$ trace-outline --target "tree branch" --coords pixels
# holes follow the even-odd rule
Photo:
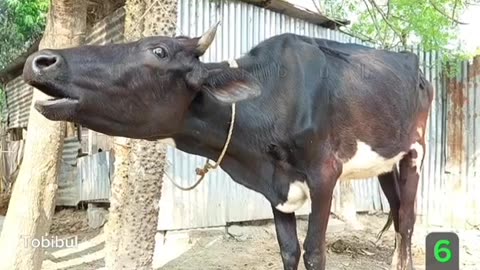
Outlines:
[[[457,6],[457,0],[454,1],[454,6],[452,10],[452,18],[455,18],[455,14]],[[452,23],[453,25],[453,22]]]
[[[375,1],[376,0],[369,0],[369,1],[376,9],[380,14],[385,22],[395,33],[396,34],[401,38],[402,36],[402,34],[398,32],[398,31],[390,22],[383,12],[378,6]]]
[[[401,40],[403,45],[406,46],[406,42],[405,35],[400,32],[399,31],[395,26],[393,26],[386,16],[381,8],[376,4],[375,0],[369,0],[369,1],[372,5],[380,14],[385,22],[389,27]]]
[[[403,18],[392,14],[391,17],[400,21],[407,23],[409,23],[409,21]]]
[[[389,48],[394,48],[400,45],[401,42],[402,44],[402,40],[400,40],[395,44],[394,44]],[[392,42],[393,44],[393,41]]]
[[[323,14],[324,13],[319,6],[319,4],[318,6],[315,0],[312,0],[312,1],[314,5],[317,10],[317,11],[319,14]]]
[[[375,36],[379,36],[381,33],[380,29],[378,25],[378,22],[375,15],[372,13],[366,0],[363,0],[364,3],[370,16],[371,18],[372,16],[372,20],[374,23],[374,25],[377,31],[377,35]],[[383,42],[382,43],[383,45]]]
[[[312,0],[313,3],[316,9],[318,14],[320,14],[329,20],[333,22],[337,23],[338,27],[339,26],[345,25],[345,22],[342,22],[336,19],[331,18],[330,16],[326,14],[321,11],[320,6],[319,8],[315,0]]]
[[[360,33],[355,33],[355,34],[351,32],[346,31],[341,29],[338,29],[338,31],[345,34],[358,39],[362,40],[364,42],[368,42],[374,44],[378,44],[378,41],[376,41],[371,38]]]
[[[387,5],[387,10],[386,17],[389,18],[390,16],[390,5],[391,1],[389,0],[387,0],[387,4],[386,7]]]
[[[465,25],[468,23],[462,22],[449,15],[442,10],[437,6],[436,5],[433,0],[430,0],[430,2],[433,8],[442,15],[447,18],[451,20],[452,22],[463,25]],[[455,4],[456,6],[456,2],[455,0]],[[454,11],[455,13],[455,9],[454,7]]]

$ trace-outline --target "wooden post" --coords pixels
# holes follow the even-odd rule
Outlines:
[[[105,228],[106,240],[105,251],[106,255],[105,260],[107,269],[152,269],[153,256],[155,245],[155,236],[157,232],[159,205],[165,161],[166,150],[164,144],[158,141],[133,140],[122,138],[114,138],[115,172],[112,188],[111,207],[108,221]],[[143,36],[158,35],[173,36],[176,24],[177,0],[164,0],[161,4],[157,3],[152,6],[153,0],[142,1],[126,0],[126,13],[125,32],[127,40],[134,40]],[[139,22],[140,18],[144,19]]]
[[[65,131],[65,122],[54,122],[47,120],[31,106],[24,158],[16,181],[14,185],[9,207],[0,239],[0,269],[26,269],[30,270],[41,269],[44,253],[44,248],[35,248],[31,242],[41,240],[49,231],[54,210],[60,161]],[[40,44],[40,48],[62,48],[82,44],[86,29],[86,1],[80,0],[52,0],[47,19],[47,24],[44,36]],[[44,94],[35,89],[32,101],[49,98]]]

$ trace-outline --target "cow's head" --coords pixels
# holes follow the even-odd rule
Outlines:
[[[94,130],[110,135],[137,138],[166,137],[173,135],[180,130],[190,106],[195,97],[200,94],[207,94],[226,104],[243,100],[259,95],[260,89],[258,82],[248,73],[240,69],[217,65],[214,69],[199,61],[199,57],[204,54],[214,39],[217,26],[216,25],[200,37],[194,38],[179,37],[175,38],[162,36],[145,38],[132,43],[98,46],[84,46],[60,50],[42,50],[30,56],[27,60],[24,68],[23,75],[25,82],[54,98],[35,102],[35,108],[48,119],[76,122]]]

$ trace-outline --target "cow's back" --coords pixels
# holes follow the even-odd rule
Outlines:
[[[408,52],[394,52],[383,50],[379,50],[356,44],[348,44],[322,39],[316,39],[319,49],[325,53],[326,61],[326,72],[318,91],[328,91],[331,110],[329,116],[333,135],[341,140],[340,155],[349,156],[352,151],[348,148],[360,141],[365,143],[383,156],[392,157],[408,148],[415,139],[414,135],[417,123],[422,116],[428,113],[433,95],[433,89],[420,71],[418,58],[415,54]],[[322,98],[326,95],[317,95]]]

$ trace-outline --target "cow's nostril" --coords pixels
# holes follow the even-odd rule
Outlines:
[[[34,70],[35,71],[41,71],[54,67],[58,64],[58,57],[55,55],[38,55],[38,56],[34,58],[32,63],[32,67]]]

